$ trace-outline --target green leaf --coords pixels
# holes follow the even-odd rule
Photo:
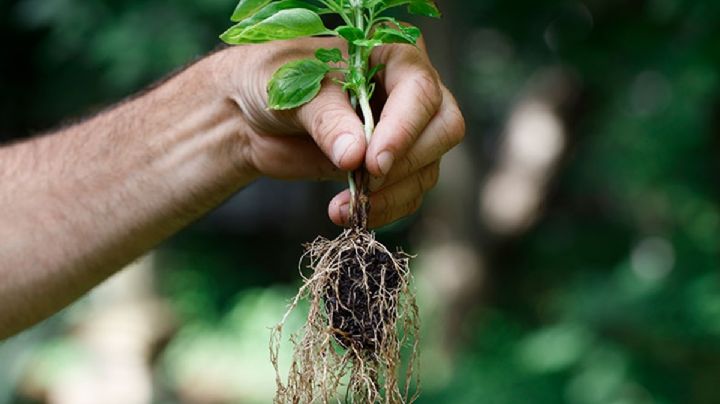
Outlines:
[[[276,14],[280,11],[289,9],[304,8],[315,12],[319,14],[327,11],[327,9],[322,9],[301,0],[282,0],[280,1],[273,2],[267,5],[259,11],[244,19],[234,26],[232,29],[236,31],[241,31],[248,27],[256,24]]]
[[[421,34],[420,28],[412,27],[408,27],[399,25],[398,28],[382,27],[377,28],[372,38],[383,43],[383,44],[402,43],[416,45],[417,41]]]
[[[230,20],[234,22],[239,22],[251,16],[271,2],[271,0],[240,0]]]
[[[338,63],[344,60],[341,50],[336,48],[330,49],[321,48],[316,51],[315,55],[317,59],[325,63]]]
[[[284,110],[296,108],[305,104],[310,101],[319,93],[323,79],[330,69],[325,63],[315,59],[303,59],[305,60],[294,61],[282,66],[273,76],[268,85],[269,107],[275,110]]]
[[[434,18],[440,18],[442,15],[440,11],[434,2],[435,1],[424,0],[426,1],[419,0],[417,1],[412,1],[408,8],[408,12],[412,14]]]
[[[302,0],[284,0],[269,2],[271,1],[258,1],[242,0],[231,19],[234,22],[242,22],[244,26],[249,26],[261,21],[273,15],[282,10],[297,8],[303,8],[311,10],[319,14],[325,14],[331,12],[329,9],[321,8]],[[250,6],[245,6],[241,9],[244,3],[255,3],[264,5],[257,8],[250,8]]]
[[[292,9],[281,10],[267,18],[252,25],[247,25],[244,21],[231,28],[221,35],[220,38],[227,43],[233,45],[256,43],[261,43],[276,40],[284,40],[316,35],[327,34],[331,33],[324,25],[317,12],[302,8],[294,8]]]
[[[434,1],[430,0],[386,0],[386,8],[390,8],[407,5],[408,12],[412,14],[435,18],[440,18],[442,15]]]
[[[358,28],[352,26],[348,26],[344,25],[346,26],[341,26],[335,29],[336,33],[347,40],[347,41],[352,42],[365,38],[364,32]]]
[[[366,78],[356,70],[350,69],[347,73],[345,78],[345,82],[343,86],[343,90],[346,91],[348,90],[357,91],[367,83]]]

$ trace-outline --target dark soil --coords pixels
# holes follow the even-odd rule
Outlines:
[[[393,257],[386,253],[375,249],[368,251],[345,250],[341,254],[341,265],[340,270],[332,274],[327,283],[324,299],[326,309],[332,325],[335,338],[345,348],[351,347],[363,351],[374,351],[381,345],[385,327],[394,325],[397,314],[397,300],[401,284],[401,274],[393,263]],[[402,253],[398,253],[396,259],[403,259]]]

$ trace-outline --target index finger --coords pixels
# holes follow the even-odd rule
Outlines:
[[[391,45],[379,49],[374,55],[373,64],[385,64],[386,68],[380,78],[388,94],[388,98],[383,109],[372,139],[366,153],[366,167],[372,176],[381,177],[388,173],[397,159],[401,158],[415,142],[432,118],[437,114],[443,99],[441,88],[437,73],[431,65],[425,53],[421,49],[406,45]]]

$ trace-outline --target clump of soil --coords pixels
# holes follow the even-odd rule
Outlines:
[[[312,272],[305,281],[284,319],[274,330],[271,345],[271,358],[277,373],[278,392],[275,399],[276,403],[354,402],[361,403],[409,403],[417,398],[417,379],[414,366],[418,340],[418,310],[410,287],[409,256],[401,252],[392,253],[369,232],[355,225],[333,240],[319,238],[307,245],[305,257],[309,262],[307,266]],[[295,350],[287,381],[283,382],[278,370],[278,351],[282,329],[286,319],[302,298],[310,302],[307,322],[301,330],[291,337]],[[401,361],[401,352],[404,348],[409,354],[404,367]]]
[[[341,252],[341,265],[338,271],[329,274],[324,299],[325,307],[337,340],[343,347],[361,350],[373,350],[381,344],[384,337],[383,328],[384,324],[394,324],[397,313],[397,302],[402,274],[394,264],[398,262],[402,263],[407,257],[402,253],[389,255],[382,251],[375,249],[371,251],[356,251],[348,250]]]

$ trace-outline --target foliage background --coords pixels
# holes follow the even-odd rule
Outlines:
[[[418,253],[418,288],[425,318],[423,403],[720,403],[720,191],[719,61],[720,3],[713,0],[564,1],[443,0],[440,5],[446,15],[441,23],[420,21],[439,69],[461,102],[470,126],[466,143],[446,159],[442,181],[420,214],[380,232],[382,240]],[[151,259],[153,301],[162,302],[168,320],[167,345],[158,345],[140,376],[120,375],[126,392],[138,377],[149,385],[153,402],[268,402],[273,381],[266,354],[267,330],[278,318],[297,283],[296,268],[302,242],[337,232],[325,216],[325,203],[338,186],[261,181],[203,220],[167,242]],[[223,30],[234,4],[224,0],[189,1],[129,0],[0,0],[0,34],[4,47],[0,70],[0,141],[24,138],[97,112],[218,46],[217,34]],[[75,383],[100,362],[82,331],[112,315],[92,296],[37,327],[0,345],[0,403],[63,402],[63,386]],[[492,174],[499,170],[511,118],[529,94],[547,100],[563,85],[572,88],[572,104],[557,115],[564,126],[564,149],[545,176],[535,213],[513,232],[498,226],[483,208]],[[546,72],[561,72],[562,80],[534,89]],[[544,137],[532,144],[541,151]],[[97,393],[86,379],[85,390]]]

